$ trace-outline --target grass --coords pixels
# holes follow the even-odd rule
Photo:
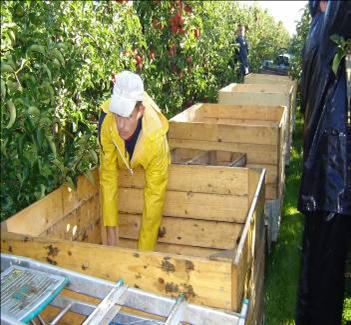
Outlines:
[[[279,237],[268,258],[266,272],[265,295],[265,317],[267,325],[291,325],[295,324],[294,318],[295,314],[298,281],[299,277],[301,248],[302,244],[303,222],[303,216],[297,211],[297,200],[302,168],[302,150],[303,146],[302,139],[303,124],[301,118],[297,118],[290,163],[286,171],[286,188],[284,202],[284,208]],[[346,298],[343,316],[343,325],[351,324],[351,279],[347,282],[347,294],[350,298]]]

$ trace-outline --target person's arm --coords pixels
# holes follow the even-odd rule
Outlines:
[[[168,167],[170,163],[170,156],[168,142],[166,136],[163,136],[157,143],[150,148],[154,153],[153,157],[150,162],[145,171],[144,205],[141,228],[139,238],[138,246],[139,250],[154,250],[157,240],[158,232],[161,221],[168,179]]]
[[[101,127],[100,142],[101,140],[100,157],[100,190],[103,220],[105,226],[113,227],[118,226],[118,176],[117,155],[117,151],[112,141],[110,133],[106,124],[106,118]]]

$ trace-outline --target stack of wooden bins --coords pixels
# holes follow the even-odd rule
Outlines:
[[[296,120],[296,102],[297,82],[289,77],[288,76],[284,76],[265,74],[256,74],[252,73],[245,76],[244,80],[245,84],[265,84],[282,85],[280,84],[288,85],[292,87],[291,97],[290,116],[290,136],[289,140],[290,146],[292,143],[292,135],[295,128]]]
[[[264,83],[250,84],[238,84],[234,83],[222,88],[219,92],[219,96],[218,100],[220,104],[250,105],[275,106],[285,106],[287,110],[286,120],[287,128],[285,143],[286,143],[285,152],[285,164],[288,164],[290,160],[290,151],[292,135],[292,130],[294,123],[294,113],[295,109],[294,92],[295,91],[294,86],[290,83],[280,83],[274,84],[270,83],[262,84]]]
[[[253,105],[242,106],[238,105],[206,104],[196,104],[174,117],[170,121],[169,141],[172,148],[189,148],[207,150],[222,150],[246,153],[246,167],[253,168],[265,168],[267,172],[266,179],[266,205],[265,210],[268,217],[268,242],[277,240],[279,229],[285,184],[284,147],[285,142],[286,110],[283,106],[269,107]]]
[[[94,171],[95,184],[90,183],[85,177],[79,177],[76,190],[63,186],[2,223],[2,252],[29,257],[72,270],[114,281],[123,278],[127,284],[147,291],[176,297],[183,292],[190,302],[240,313],[243,298],[250,298],[250,307],[246,324],[260,324],[263,313],[263,287],[265,256],[265,235],[264,214],[265,192],[265,171],[246,168],[230,167],[238,156],[216,150],[207,154],[209,161],[201,159],[194,163],[193,155],[181,149],[173,153],[177,163],[171,165],[162,222],[155,252],[141,252],[136,249],[143,205],[143,190],[145,182],[143,170],[135,170],[133,177],[126,170],[119,173],[120,244],[117,248],[101,245],[104,234],[101,230],[100,198],[98,172]],[[83,317],[69,312],[63,321],[72,324],[80,324]],[[49,319],[58,312],[51,307],[44,316]],[[71,292],[64,292],[71,297],[75,295]],[[239,154],[241,163],[243,155]]]

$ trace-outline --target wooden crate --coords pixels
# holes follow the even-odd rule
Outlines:
[[[246,163],[246,154],[234,152],[217,150],[204,150],[184,148],[176,148],[171,150],[171,159],[173,164],[196,165],[226,166],[229,167],[245,167]]]
[[[252,168],[263,168],[267,169],[266,184],[266,197],[267,203],[265,208],[268,221],[268,242],[276,241],[278,237],[285,183],[285,156],[284,147],[286,110],[282,107],[247,106],[212,104],[196,104],[174,117],[170,121],[169,141],[172,148],[187,148],[207,150],[221,150],[246,153],[246,166]]]
[[[274,84],[270,83],[264,84],[238,84],[234,83],[222,88],[219,92],[219,103],[222,104],[245,105],[252,106],[252,105],[267,106],[286,106],[288,112],[286,116],[286,120],[288,132],[287,131],[285,140],[286,144],[285,151],[286,156],[285,163],[288,164],[290,159],[290,149],[292,141],[292,136],[295,114],[295,110],[293,101],[294,87],[289,83],[280,83]]]
[[[264,180],[266,172],[245,168],[193,165],[177,165],[171,164],[169,172],[169,180],[162,224],[160,230],[156,252],[141,252],[135,249],[137,241],[143,203],[144,172],[138,169],[132,177],[127,171],[121,171],[119,179],[120,193],[119,198],[121,247],[111,247],[99,245],[102,241],[100,222],[98,186],[93,185],[81,176],[78,180],[77,192],[63,186],[2,223],[2,240],[1,251],[32,258],[76,271],[114,281],[122,277],[129,286],[133,286],[155,293],[174,296],[184,293],[190,302],[239,312],[243,298],[248,296],[250,291],[246,284],[250,282],[251,270],[262,255],[258,256],[258,247],[263,245],[261,236],[264,225],[263,215],[265,191]],[[98,175],[95,170],[94,176],[98,185]]]
[[[257,74],[251,73],[246,75],[244,79],[245,84],[273,84],[277,85],[282,84],[286,84],[292,86],[291,99],[291,114],[292,112],[291,118],[292,122],[290,126],[291,129],[290,134],[292,134],[296,124],[296,109],[297,99],[296,95],[297,91],[297,82],[289,77],[288,76],[284,76],[265,74]],[[290,145],[292,144],[292,140],[290,136]]]

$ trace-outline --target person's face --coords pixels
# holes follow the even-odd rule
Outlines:
[[[325,12],[327,8],[328,2],[329,1],[323,1],[323,0],[319,2],[319,7],[321,12]]]
[[[122,139],[126,140],[132,136],[136,129],[138,124],[138,120],[143,116],[145,108],[142,104],[138,104],[135,108],[132,113],[129,117],[123,117],[116,114],[115,117],[116,117],[117,129],[119,134]]]
[[[245,26],[244,28],[243,26],[239,28],[239,32],[238,30],[240,36],[244,37],[245,35]]]

